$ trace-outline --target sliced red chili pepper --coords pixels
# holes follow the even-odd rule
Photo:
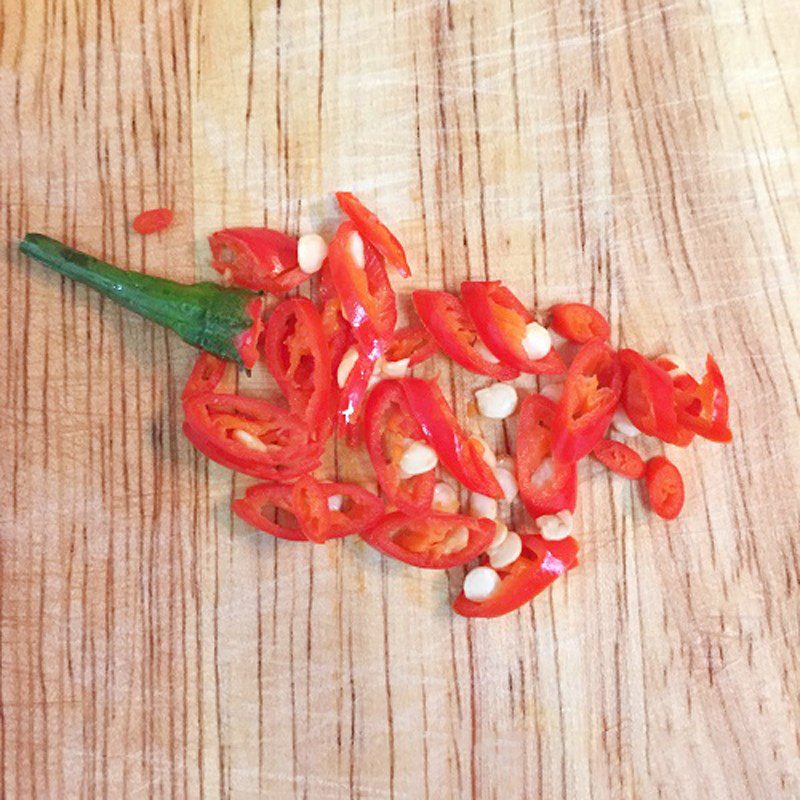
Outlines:
[[[268,368],[287,400],[291,412],[304,419],[311,428],[316,427],[328,417],[332,377],[331,356],[319,313],[311,301],[304,298],[293,298],[281,302],[272,313],[267,326],[264,347],[265,360]]]
[[[137,215],[133,221],[132,226],[135,232],[141,235],[146,235],[166,229],[172,222],[174,217],[172,210],[165,208],[157,208],[144,211]]]
[[[671,443],[675,441],[678,431],[678,424],[675,410],[673,384],[668,372],[635,351],[628,349],[623,349],[617,354],[622,371],[624,386],[621,397],[621,403],[626,413],[634,425],[644,433]]]
[[[395,295],[387,276],[382,256],[366,241],[362,240],[364,263],[360,264],[357,241],[361,238],[352,222],[343,222],[339,227],[328,251],[328,263],[332,280],[340,300],[342,314],[352,327],[354,335],[364,352],[376,358],[382,353],[395,327],[397,316]]]
[[[635,480],[641,478],[645,471],[645,462],[637,452],[623,443],[608,439],[603,439],[593,448],[592,453],[596,459],[613,472],[624,477]]]
[[[475,346],[481,344],[477,331],[459,298],[446,291],[416,290],[412,295],[414,306],[423,324],[434,338],[443,352],[463,367],[473,372],[490,376],[498,380],[509,380],[517,377],[519,372],[516,368],[502,363],[495,363],[487,359]]]
[[[278,295],[286,293],[310,277],[299,269],[297,258],[297,239],[269,228],[242,227],[224,229],[214,233],[208,238],[212,254],[212,266],[221,274],[237,285]]]
[[[495,592],[483,602],[477,602],[467,599],[463,592],[458,596],[453,605],[454,612],[465,617],[494,618],[516,610],[539,594],[573,566],[577,560],[578,542],[570,536],[560,541],[546,541],[538,536],[526,536],[523,540],[523,554],[509,566],[497,570],[501,577],[501,583]],[[484,557],[480,563],[489,564],[488,558]]]
[[[386,262],[395,269],[404,277],[410,277],[411,273],[403,247],[397,239],[375,214],[368,209],[351,192],[337,192],[336,197],[340,207],[355,225],[360,235],[374,247],[382,255]]]
[[[489,546],[495,534],[496,522],[483,518],[477,519],[469,516],[432,512],[423,517],[410,517],[400,512],[392,512],[361,536],[366,542],[384,554],[414,566],[430,569],[446,569],[464,564],[474,559]]]
[[[664,519],[671,520],[678,516],[684,504],[684,486],[681,474],[676,466],[666,458],[662,456],[657,456],[650,459],[646,464],[645,479],[649,503],[655,513]]]
[[[436,342],[423,325],[410,325],[396,331],[384,353],[385,360],[389,362],[400,361],[409,358],[408,368],[416,366],[438,352],[439,348]]]
[[[556,411],[556,404],[541,394],[529,394],[521,404],[518,422],[516,474],[520,497],[527,511],[534,519],[542,515],[553,514],[566,509],[571,511],[575,508],[577,488],[577,470],[574,462],[563,462],[555,460],[552,453],[552,427]]]
[[[193,396],[207,392],[218,392],[227,393],[233,388],[233,362],[224,360],[202,350],[198,356],[182,393],[181,398],[182,402]]]
[[[331,518],[326,495],[322,491],[320,483],[312,475],[308,474],[301,477],[291,488],[290,493],[292,510],[298,522],[299,528],[308,539],[316,543],[322,543],[329,538],[331,527]]]
[[[706,373],[701,382],[683,389],[676,387],[677,418],[680,424],[703,438],[724,443],[731,441],[732,434],[728,426],[729,400],[723,376],[715,360],[709,353],[706,363]]]
[[[403,477],[399,467],[400,460],[410,440],[426,441],[424,433],[412,414],[400,382],[385,379],[372,390],[365,407],[365,421],[366,445],[379,485],[392,504],[409,516],[416,516],[430,511],[436,479],[435,470],[410,477]]]
[[[366,355],[362,353],[351,370],[344,385],[339,392],[337,415],[337,433],[339,437],[344,438],[349,446],[354,447],[361,443],[362,436],[362,415],[364,402],[369,388],[369,381],[373,374],[375,366],[375,359],[373,355]]]
[[[438,457],[455,478],[470,490],[498,499],[503,498],[503,492],[491,469],[482,457],[480,447],[466,435],[449,405],[435,382],[414,378],[406,378],[400,381],[412,412],[430,445],[436,450]]]
[[[315,434],[301,419],[265,400],[230,394],[205,393],[193,396],[184,403],[185,419],[184,432],[197,449],[224,466],[265,480],[288,481],[313,470],[319,465],[323,444],[315,440]]]
[[[279,538],[294,541],[308,541],[307,537],[300,529],[292,504],[291,491],[287,491],[287,486],[270,483],[264,483],[248,487],[244,497],[235,499],[232,504],[232,510],[241,518],[254,527]],[[270,517],[277,517],[280,511],[286,519],[282,525]]]
[[[560,355],[552,348],[545,357],[534,360],[528,356],[523,346],[527,325],[535,321],[534,317],[511,291],[498,281],[464,281],[461,286],[461,293],[464,306],[480,337],[487,347],[501,362],[522,372],[534,374],[557,374],[565,372],[565,365]]]
[[[621,371],[615,352],[601,339],[593,339],[582,346],[569,367],[564,383],[564,390],[552,423],[553,439],[552,448],[554,457],[560,461],[576,461],[588,454],[601,439],[619,402],[622,389]]]
[[[594,338],[608,340],[610,336],[610,324],[602,314],[591,306],[580,303],[555,304],[551,309],[551,328],[559,335],[569,340],[583,344]]]

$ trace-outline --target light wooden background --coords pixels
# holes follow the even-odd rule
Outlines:
[[[793,0],[499,0],[495,2],[178,0],[1,0],[0,5],[0,352],[0,792],[4,797],[535,798],[795,798],[800,796],[800,481],[800,284],[796,257],[800,242],[800,24]],[[211,274],[204,236],[224,224],[266,223],[293,231],[333,227],[332,191],[350,187],[395,226],[416,269],[415,285],[456,286],[463,277],[498,276],[540,308],[557,299],[587,299],[607,311],[622,342],[654,352],[676,349],[700,369],[707,347],[717,355],[731,384],[734,443],[726,448],[703,443],[675,456],[688,479],[686,513],[669,526],[646,513],[634,487],[587,464],[580,501],[581,568],[529,608],[494,623],[467,623],[447,609],[460,580],[389,565],[356,541],[309,548],[277,543],[231,519],[229,500],[244,485],[194,453],[180,435],[179,393],[194,355],[183,343],[19,258],[14,243],[27,229],[48,232],[125,265],[186,280]],[[178,212],[174,228],[144,241],[127,227],[137,211],[164,203]],[[459,409],[476,381],[453,371]]]

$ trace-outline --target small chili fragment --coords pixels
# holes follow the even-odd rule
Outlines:
[[[165,208],[157,208],[144,211],[137,215],[133,221],[132,226],[135,232],[141,235],[146,235],[161,231],[166,228],[172,223],[174,216],[172,210]]]
[[[645,471],[645,462],[637,452],[625,444],[614,440],[603,439],[592,449],[592,455],[612,472],[627,478],[634,480],[641,478]]]
[[[624,381],[621,403],[630,420],[640,431],[669,443],[674,443],[678,434],[678,424],[675,409],[673,385],[672,380],[668,372],[636,351],[625,348],[617,353]]]
[[[646,464],[645,479],[649,503],[655,513],[664,519],[671,520],[678,516],[684,504],[684,486],[681,474],[675,465],[663,456],[657,456],[650,459]]]

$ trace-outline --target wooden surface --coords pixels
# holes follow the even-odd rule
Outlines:
[[[2,222],[0,415],[0,792],[4,797],[535,798],[795,798],[800,796],[799,515],[800,247],[799,22],[792,0],[401,2],[206,0],[191,5],[169,0],[2,0],[0,10],[0,209]],[[651,351],[678,350],[700,369],[707,347],[717,355],[731,384],[733,445],[702,444],[674,455],[688,481],[686,513],[670,525],[646,513],[635,488],[589,464],[583,471],[577,528],[582,544],[581,568],[522,612],[490,623],[467,623],[447,609],[461,579],[388,564],[356,541],[308,548],[277,543],[230,518],[229,501],[246,483],[195,454],[180,435],[179,393],[194,356],[180,341],[21,259],[14,243],[27,229],[47,232],[126,265],[187,280],[211,274],[205,236],[224,224],[266,223],[293,231],[332,228],[336,218],[331,192],[350,187],[395,226],[416,268],[414,285],[455,287],[465,277],[500,277],[540,309],[557,299],[587,299],[608,312],[621,342]],[[162,203],[176,209],[177,223],[165,234],[143,240],[128,231],[135,212]],[[475,379],[444,366],[462,412]],[[503,449],[503,431],[484,429]],[[356,467],[340,452],[343,473]]]

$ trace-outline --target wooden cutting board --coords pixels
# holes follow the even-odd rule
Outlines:
[[[4,0],[0,13],[0,211],[2,218],[0,544],[0,795],[10,797],[529,798],[795,798],[800,796],[798,666],[800,283],[797,13],[789,0],[525,2],[170,1]],[[456,287],[463,278],[502,278],[533,307],[569,299],[589,301],[608,313],[620,342],[652,352],[679,351],[699,370],[708,348],[716,354],[731,385],[734,442],[726,448],[704,443],[674,454],[688,486],[685,514],[668,525],[646,512],[636,487],[590,463],[583,466],[577,525],[582,566],[528,608],[497,621],[468,623],[448,611],[461,575],[427,574],[383,560],[357,541],[305,547],[275,542],[231,518],[230,499],[248,484],[193,452],[180,433],[179,394],[194,356],[178,339],[47,273],[18,255],[15,242],[27,229],[46,232],[132,268],[185,280],[212,275],[205,236],[222,225],[264,223],[291,231],[333,231],[337,218],[331,192],[348,187],[381,212],[405,243],[415,271],[410,287]],[[129,231],[134,213],[159,204],[176,209],[175,226],[146,240]],[[461,413],[481,380],[443,362],[438,367]],[[329,462],[347,476],[362,468],[343,447]],[[485,436],[504,452],[514,428],[484,427]]]

